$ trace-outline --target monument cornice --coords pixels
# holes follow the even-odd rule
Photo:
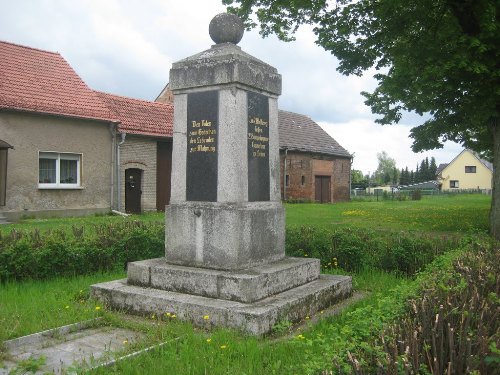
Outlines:
[[[238,84],[256,89],[272,95],[281,95],[282,83],[281,75],[277,71],[277,69],[242,51],[240,47],[230,43],[225,43],[212,46],[210,49],[174,63],[170,72],[169,84],[171,89],[174,93],[187,88],[191,88],[232,84]]]

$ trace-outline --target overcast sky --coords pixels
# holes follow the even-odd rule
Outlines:
[[[154,100],[168,82],[169,71],[172,63],[207,49],[213,44],[208,34],[208,25],[213,16],[226,10],[218,0],[0,0],[0,40],[60,53],[92,89],[141,99]],[[335,58],[314,44],[315,37],[308,28],[299,30],[296,41],[291,43],[280,42],[274,37],[262,39],[256,31],[246,32],[239,45],[247,52],[277,68],[283,79],[283,91],[279,101],[279,108],[307,115],[317,122],[333,137],[354,156],[353,168],[362,170],[365,174],[377,168],[377,152],[385,151],[395,160],[399,169],[407,166],[412,170],[422,158],[434,156],[438,164],[450,162],[462,149],[458,144],[447,143],[444,149],[415,154],[410,150],[412,141],[408,137],[410,128],[420,122],[418,116],[406,116],[399,125],[382,126],[374,123],[375,117],[364,104],[360,91],[372,91],[376,84],[369,73],[362,77],[344,77],[336,71],[337,63]]]

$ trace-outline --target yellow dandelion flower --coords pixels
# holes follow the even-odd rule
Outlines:
[[[95,309],[97,311],[98,311],[102,308],[100,306],[96,306]]]
[[[311,318],[308,316],[306,316],[305,319],[308,320]]]
[[[176,317],[175,313],[174,315],[173,313],[171,316],[172,319],[175,319]]]
[[[67,305],[66,304],[65,309],[69,309],[69,305]]]
[[[205,320],[209,320],[209,315],[204,315],[203,318]]]
[[[169,313],[168,311],[165,315],[168,317],[172,316],[171,315],[170,311]]]
[[[207,338],[206,341],[208,343],[209,343],[213,340],[211,338]]]
[[[296,336],[297,339],[301,339],[301,340],[306,338],[301,334],[300,334]]]
[[[225,349],[228,347],[225,345],[221,345],[220,347],[221,349]]]
[[[128,340],[126,338],[123,342],[123,344],[128,344]]]

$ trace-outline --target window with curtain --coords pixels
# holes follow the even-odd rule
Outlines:
[[[80,176],[81,164],[81,154],[49,152],[39,152],[39,188],[76,188],[81,186]]]

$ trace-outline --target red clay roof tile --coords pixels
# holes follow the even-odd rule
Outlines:
[[[163,103],[140,100],[96,91],[96,93],[120,121],[119,130],[126,133],[162,137],[173,137],[173,105]]]
[[[83,81],[60,54],[0,41],[0,109],[8,109],[53,114],[73,117],[95,119],[109,121],[116,121],[115,118],[106,106],[98,97]]]

